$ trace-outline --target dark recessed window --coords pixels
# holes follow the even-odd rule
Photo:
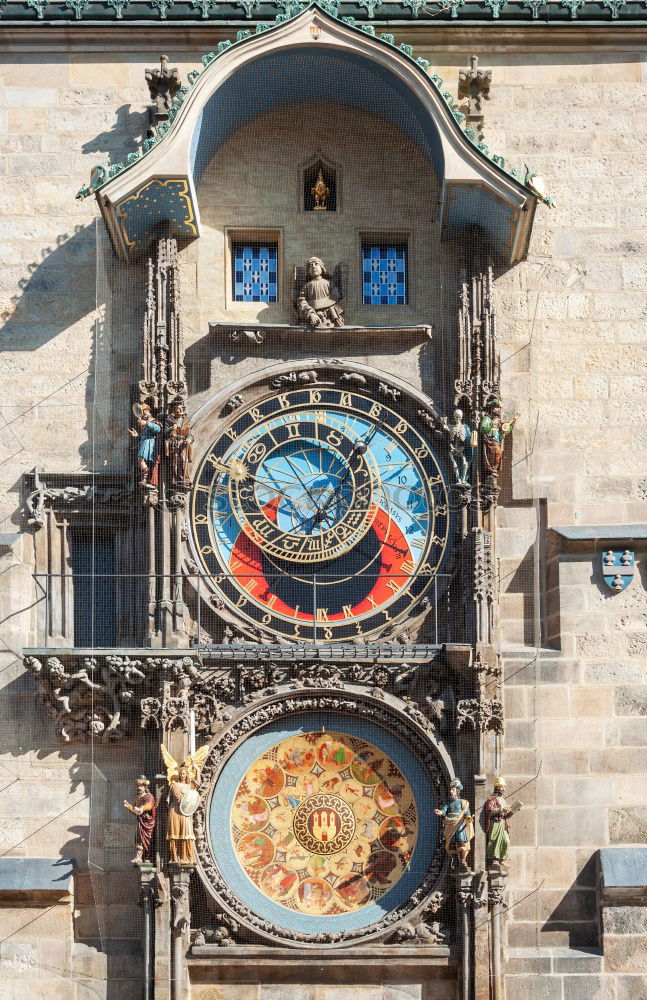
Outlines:
[[[239,302],[278,302],[278,242],[248,242],[232,241],[233,287],[233,300]]]
[[[74,617],[74,643],[76,647],[115,647],[116,637],[115,550],[113,533],[109,530],[101,531],[80,528],[71,533],[70,559],[73,575]]]
[[[374,305],[405,305],[408,300],[407,247],[405,243],[372,242],[362,245],[362,276],[363,304]]]

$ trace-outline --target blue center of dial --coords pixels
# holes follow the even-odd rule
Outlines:
[[[343,520],[353,501],[353,484],[348,466],[338,452],[314,440],[285,442],[267,457],[260,466],[256,480],[258,505],[264,507],[278,496],[276,524],[280,530],[291,533],[318,534],[334,526]]]

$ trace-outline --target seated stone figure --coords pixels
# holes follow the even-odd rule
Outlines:
[[[306,263],[306,280],[299,292],[296,305],[298,319],[307,326],[316,327],[339,327],[344,325],[344,317],[343,310],[338,304],[341,298],[340,292],[330,280],[325,266],[322,260],[316,257],[311,257]]]

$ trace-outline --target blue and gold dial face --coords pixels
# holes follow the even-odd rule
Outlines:
[[[403,620],[420,597],[435,585],[447,555],[450,527],[448,493],[442,468],[427,439],[413,423],[366,391],[346,391],[323,384],[279,393],[240,411],[212,446],[199,467],[192,499],[192,526],[195,551],[214,588],[230,608],[266,631],[290,640],[347,640],[376,633],[387,624]]]

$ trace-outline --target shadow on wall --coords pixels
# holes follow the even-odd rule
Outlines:
[[[131,111],[131,105],[125,104],[115,110],[116,120],[110,130],[100,133],[93,139],[83,144],[82,149],[84,154],[95,153],[105,155],[110,163],[122,162],[129,153],[138,151],[143,140],[146,136],[150,121],[149,111]]]
[[[40,258],[24,265],[24,275],[18,282],[19,292],[11,298],[10,304],[0,316],[0,351],[15,352],[17,356],[49,346],[40,366],[12,396],[6,395],[4,402],[12,411],[6,416],[4,430],[12,433],[13,452],[18,456],[29,448],[23,419],[45,400],[51,407],[61,400],[66,403],[82,401],[81,381],[84,389],[86,439],[78,444],[79,469],[96,469],[105,466],[117,451],[116,461],[123,461],[124,421],[128,420],[118,388],[123,385],[125,398],[132,380],[133,355],[138,346],[131,329],[145,289],[141,286],[141,269],[113,266],[113,253],[104,235],[98,247],[96,226],[103,224],[92,222],[59,235],[51,244],[40,249]],[[18,481],[14,489],[19,493],[22,486]],[[87,324],[78,326],[87,316]],[[24,365],[30,371],[31,361]]]
[[[0,329],[0,351],[36,351],[79,320],[94,311],[96,303],[96,247],[95,224],[77,225],[71,233],[58,234],[52,245],[42,247],[39,259],[25,264],[25,275],[17,282],[21,291],[11,298],[11,306],[0,315],[3,325]]]
[[[596,885],[597,870],[596,865],[596,852],[594,852],[584,864],[575,881],[562,897],[557,905],[541,928],[541,932],[548,946],[579,948],[599,948],[598,895]]]
[[[82,980],[88,997],[115,1000],[141,995],[141,930],[140,889],[136,871],[130,863],[135,835],[132,819],[122,808],[124,796],[132,801],[133,775],[142,772],[141,747],[117,744],[103,745],[60,744],[54,735],[54,722],[41,703],[32,676],[24,671],[3,687],[1,693],[0,740],[5,751],[3,770],[3,810],[7,820],[0,829],[2,840],[0,857],[27,856],[75,859],[73,908],[64,931],[59,921],[56,934],[72,941],[71,957],[63,976]],[[30,916],[23,920],[18,923],[38,942],[41,933],[45,944],[50,932]],[[1,933],[0,972],[5,953],[7,939]]]

